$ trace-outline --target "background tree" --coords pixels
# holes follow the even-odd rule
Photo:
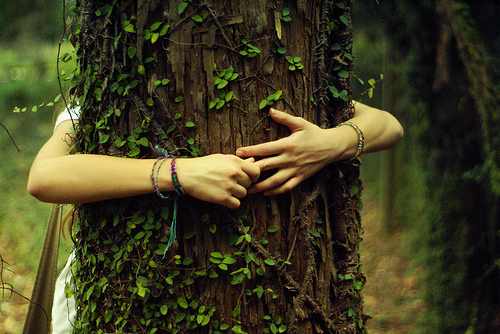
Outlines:
[[[498,182],[498,112],[499,101],[498,94],[500,66],[498,59],[499,43],[498,4],[494,1],[429,1],[385,1],[378,6],[366,1],[381,17],[391,42],[393,57],[401,82],[395,88],[404,103],[399,106],[407,134],[419,136],[420,142],[417,147],[407,147],[408,156],[402,157],[404,163],[423,160],[426,171],[428,199],[425,203],[425,222],[416,238],[424,243],[423,252],[428,272],[427,296],[430,317],[426,321],[426,332],[453,333],[494,333],[499,331],[498,258],[499,201]],[[403,217],[409,217],[408,204],[404,202]]]
[[[76,232],[76,295],[78,303],[77,332],[102,331],[145,332],[222,331],[230,328],[233,332],[356,333],[362,332],[364,325],[360,293],[365,278],[359,266],[358,244],[361,238],[358,168],[351,162],[333,164],[289,194],[272,198],[252,196],[235,212],[187,198],[164,201],[155,195],[78,206],[79,222]],[[76,51],[79,66],[75,75],[79,80],[73,90],[82,109],[78,137],[82,152],[139,158],[153,156],[149,145],[166,148],[172,155],[195,156],[213,153],[233,153],[237,147],[276,139],[288,134],[267,117],[267,108],[273,105],[328,128],[351,116],[349,75],[352,63],[349,1],[215,1],[211,3],[187,0],[163,2],[152,0],[124,1],[82,1],[75,7],[79,20]],[[178,239],[166,250],[176,225]]]

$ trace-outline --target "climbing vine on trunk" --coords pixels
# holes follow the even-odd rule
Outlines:
[[[359,170],[355,162],[347,161],[330,165],[291,193],[277,197],[247,196],[239,210],[233,211],[185,197],[165,199],[152,195],[86,204],[78,207],[79,219],[75,232],[75,294],[77,302],[76,332],[195,333],[362,333],[365,323],[360,292],[365,280],[359,264],[358,244],[361,239]],[[236,1],[80,0],[75,7],[80,29],[74,34],[78,67],[72,92],[82,111],[77,134],[81,152],[137,159],[154,158],[155,146],[177,156],[194,157],[214,153],[232,153],[240,146],[274,140],[287,135],[287,130],[273,123],[267,115],[270,106],[282,109],[329,128],[351,116],[350,91],[351,51],[350,1],[280,1],[276,0]],[[175,231],[177,237],[170,247],[169,240]]]

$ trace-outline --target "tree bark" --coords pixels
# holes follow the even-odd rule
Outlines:
[[[358,167],[350,162],[340,162],[329,166],[289,194],[267,198],[261,195],[247,196],[240,209],[233,211],[185,197],[165,201],[153,195],[81,205],[78,229],[76,233],[76,293],[78,308],[77,332],[204,333],[221,332],[228,328],[237,333],[362,333],[366,318],[362,312],[360,291],[365,279],[359,264],[358,244],[361,238]],[[350,1],[283,1],[269,0],[200,2],[143,0],[83,1],[79,2],[82,28],[79,35],[78,54],[81,78],[74,89],[83,111],[78,137],[83,152],[140,158],[153,156],[150,146],[159,145],[175,155],[196,156],[214,153],[234,153],[237,147],[269,141],[288,135],[288,130],[275,124],[267,115],[268,104],[326,127],[334,126],[351,115],[349,74],[352,68],[350,10]],[[176,211],[177,239],[164,256],[166,242],[172,231]]]

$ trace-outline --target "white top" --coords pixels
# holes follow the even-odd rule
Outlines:
[[[72,274],[71,271],[71,264],[74,258],[74,253],[71,253],[67,261],[65,266],[56,280],[52,312],[52,325],[53,329],[52,334],[70,334],[73,329],[73,324],[76,317],[76,309],[74,296],[67,298],[66,295],[66,284],[71,291],[73,288],[70,283]],[[79,120],[80,111],[79,107],[71,110],[67,109],[60,114],[57,119],[54,126],[54,132],[58,125],[67,120]]]
[[[81,110],[77,107],[78,108],[70,109],[66,109],[60,114],[56,120],[54,127],[54,131],[56,129],[58,125],[62,123],[63,121],[72,120],[78,120],[80,115]]]

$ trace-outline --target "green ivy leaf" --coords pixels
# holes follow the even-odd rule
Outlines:
[[[315,237],[319,237],[321,236],[319,232],[315,229],[311,229],[310,233]]]
[[[267,230],[270,233],[274,233],[278,231],[279,229],[279,227],[278,226],[272,225],[273,226],[269,226]]]
[[[261,101],[259,105],[259,109],[261,110],[265,108],[267,105],[268,101],[269,100],[265,99]]]
[[[218,110],[222,108],[224,106],[226,101],[222,99],[219,99],[219,100],[216,105],[216,109]]]
[[[162,23],[163,22],[155,22],[157,23],[153,23],[150,27],[150,31],[154,31],[160,27]]]
[[[162,36],[164,36],[168,31],[170,27],[170,25],[164,25],[160,31],[159,35]]]
[[[195,15],[191,16],[191,19],[196,22],[200,23],[203,22],[203,17],[199,15]]]
[[[189,121],[188,122],[187,121],[185,125],[188,129],[189,128],[195,127],[195,124],[193,122]]]
[[[178,9],[178,13],[179,15],[183,14],[189,4],[190,3],[184,2],[183,2],[179,5]]]
[[[158,39],[160,35],[158,34],[160,33],[153,33],[151,37],[151,43],[154,44]]]
[[[224,98],[226,102],[228,102],[233,98],[234,94],[234,93],[235,92],[231,91],[227,93]]]
[[[135,29],[134,25],[130,23],[124,27],[124,30],[127,32],[134,33],[136,32]]]
[[[189,308],[188,307],[188,304],[185,298],[184,297],[181,297],[177,298],[177,304],[181,307],[185,309]]]
[[[138,70],[137,70],[139,74],[144,75],[145,75],[145,69],[144,64],[143,66],[142,64],[138,66]]]

